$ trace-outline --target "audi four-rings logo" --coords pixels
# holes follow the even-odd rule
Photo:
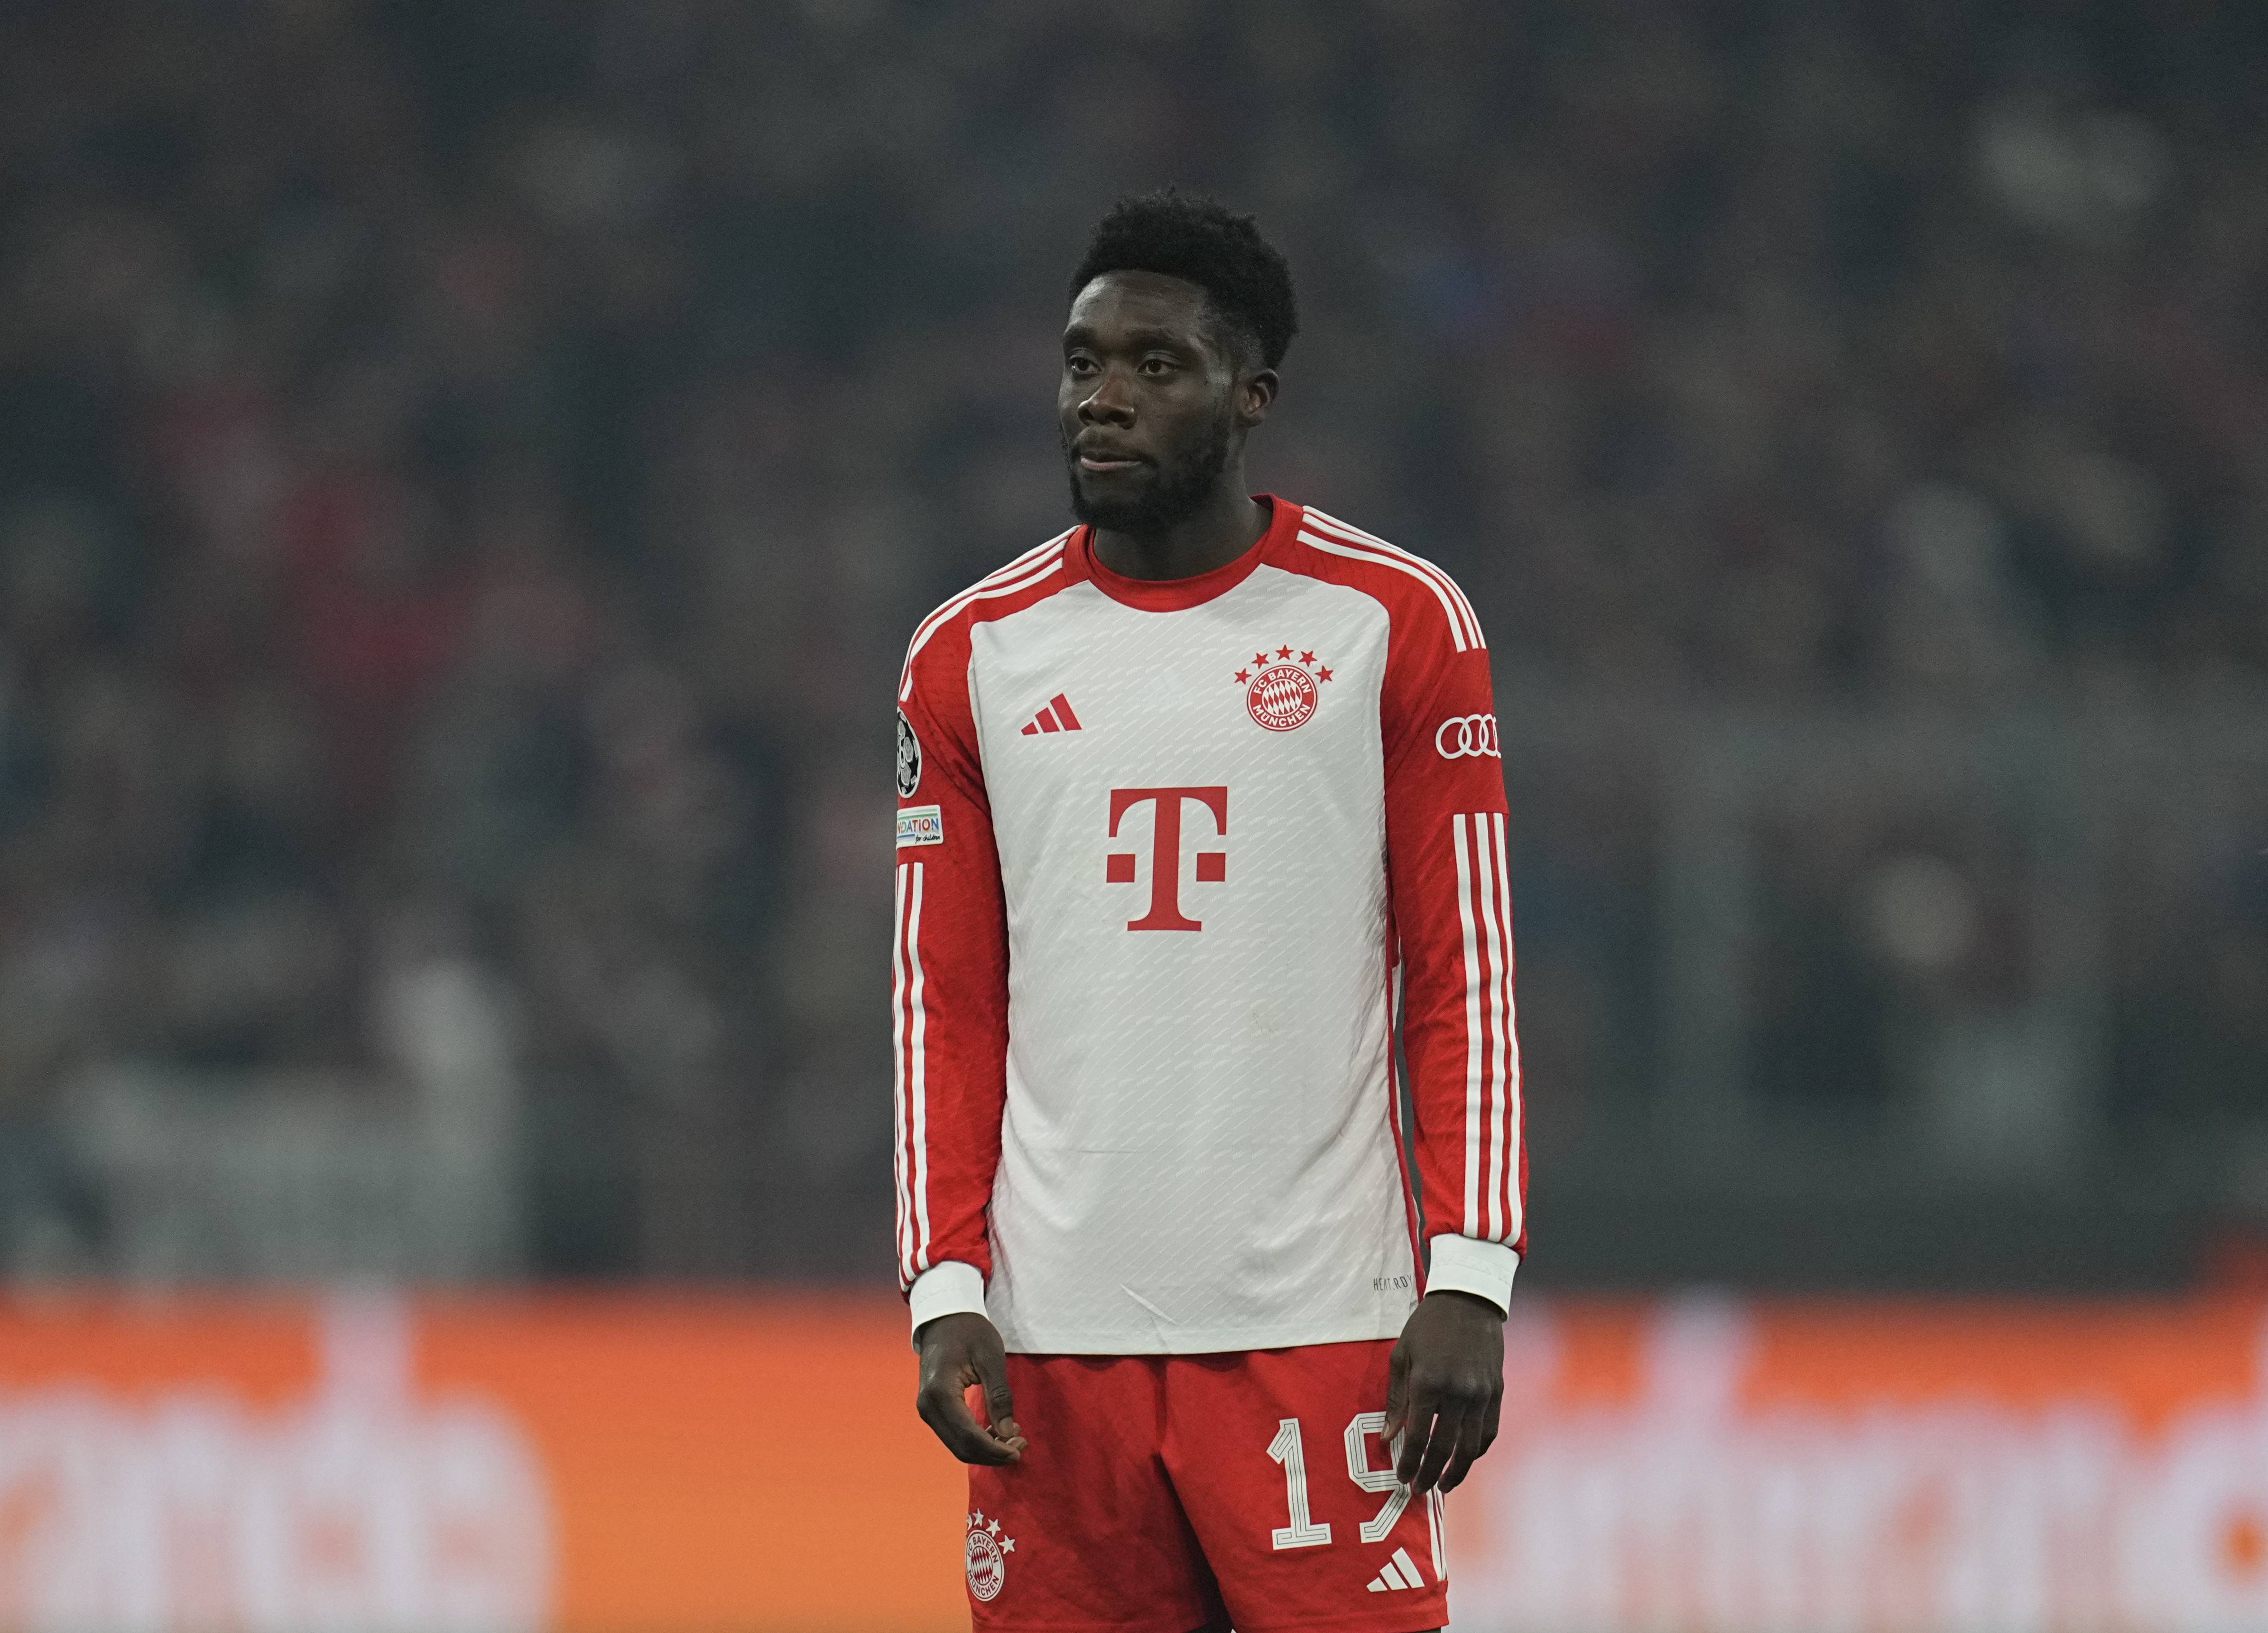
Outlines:
[[[1470,715],[1444,720],[1436,732],[1436,747],[1443,758],[1479,757],[1501,757],[1497,717],[1493,713]]]

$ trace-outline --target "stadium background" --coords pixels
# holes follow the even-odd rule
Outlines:
[[[1292,258],[1306,318],[1254,475],[1440,560],[1467,586],[1491,636],[1512,800],[1536,1243],[1520,1359],[1629,1405],[1629,1456],[1702,1444],[1645,1386],[1703,1413],[1739,1357],[1793,1344],[1836,1413],[1940,1401],[1891,1435],[1966,1498],[1957,1403],[2032,1414],[2093,1401],[2173,1468],[2186,1403],[2240,1496],[2191,1513],[2220,1615],[2268,1622],[2268,1454],[2250,1368],[2268,1255],[2268,11],[2132,0],[1148,5],[379,0],[14,4],[0,18],[0,1262],[14,1287],[0,1392],[0,1617],[29,1627],[288,1625],[309,1606],[209,1538],[195,1568],[152,1564],[56,1496],[64,1400],[158,1425],[174,1390],[233,1390],[248,1423],[297,1399],[399,1399],[412,1354],[489,1342],[482,1389],[617,1356],[575,1434],[743,1354],[751,1384],[694,1391],[740,1427],[652,1431],[644,1476],[663,1505],[710,1434],[789,1481],[764,1422],[828,1368],[845,1420],[900,1410],[911,1381],[888,1292],[888,698],[906,632],[943,595],[1061,526],[1065,503],[1048,412],[1064,272],[1111,195],[1173,179],[1252,209]],[[777,1573],[654,1535],[653,1579],[733,1578],[740,1600],[590,1600],[556,1446],[504,1456],[548,1519],[520,1600],[361,1599],[355,1548],[322,1554],[347,1624],[863,1625],[781,1581],[911,1581],[893,1626],[954,1615],[953,1515],[902,1548],[857,1520],[954,1500],[918,1431],[850,1431],[839,1526],[716,1498]],[[1805,1601],[1631,1589],[1582,1608],[1509,1578],[1512,1522],[1462,1543],[1506,1624],[1784,1626]],[[2016,1551],[1961,1565],[1984,1598],[1863,1601],[1883,1626],[2150,1623],[2114,1584],[2023,1600]],[[238,1525],[221,1453],[166,1512]],[[1595,1438],[1521,1473],[1622,1466]],[[2067,1496],[2076,1464],[2041,1451],[2024,1479]],[[2170,1558],[2169,1497],[2128,1550]],[[1703,1582],[1719,1548],[1666,1519]],[[1835,1440],[1806,1477],[1879,1457]]]

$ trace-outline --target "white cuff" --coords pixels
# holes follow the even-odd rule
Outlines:
[[[1432,1255],[1425,1291],[1457,1291],[1484,1298],[1508,1314],[1510,1292],[1521,1257],[1510,1246],[1452,1234],[1441,1234],[1431,1239]]]
[[[916,1279],[908,1296],[912,1328],[917,1334],[924,1323],[946,1314],[964,1313],[986,1314],[983,1276],[976,1267],[962,1262],[943,1261],[932,1266]]]

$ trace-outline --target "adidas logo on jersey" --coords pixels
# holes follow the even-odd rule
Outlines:
[[[1403,1548],[1397,1548],[1390,1560],[1367,1585],[1368,1591],[1373,1593],[1413,1589],[1425,1586],[1425,1581],[1418,1567]]]
[[[1069,731],[1075,732],[1083,729],[1066,696],[1059,693],[1039,711],[1035,718],[1021,728],[1021,734],[1027,735]]]

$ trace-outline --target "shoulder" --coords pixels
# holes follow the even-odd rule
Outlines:
[[[1064,551],[1077,531],[1073,527],[1028,551],[951,597],[918,622],[909,645],[900,686],[901,702],[912,695],[917,676],[942,667],[966,666],[969,648],[968,631],[974,624],[1018,612],[1065,588],[1071,580],[1065,570]]]
[[[1361,590],[1387,607],[1397,638],[1441,644],[1455,653],[1485,649],[1486,642],[1469,600],[1447,571],[1423,557],[1310,506],[1302,506],[1295,535],[1286,550],[1287,564],[1312,577]]]

